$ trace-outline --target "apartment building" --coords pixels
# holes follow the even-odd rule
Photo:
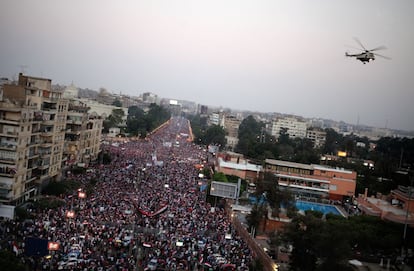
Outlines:
[[[325,145],[326,139],[326,133],[323,129],[314,127],[310,127],[312,128],[307,129],[306,134],[306,138],[312,141],[313,143],[314,148],[319,148]]]
[[[266,159],[264,170],[272,173],[277,177],[278,183],[281,188],[288,189],[296,195],[308,198],[320,198],[334,200],[341,200],[346,197],[350,197],[354,196],[356,187],[356,179],[357,175],[355,171],[348,170],[340,168],[335,168],[319,165],[311,165],[271,159]]]
[[[223,125],[224,117],[223,119],[224,115],[222,112],[214,112],[210,114],[208,120],[208,124],[209,126],[212,125],[225,126]]]
[[[224,118],[224,129],[226,133],[226,147],[231,148],[229,149],[234,149],[238,142],[238,130],[241,123],[241,120],[236,117],[232,115],[225,115]]]
[[[297,117],[280,117],[272,121],[271,130],[271,135],[277,138],[279,137],[281,132],[284,131],[288,134],[290,138],[305,138],[306,136],[307,125],[305,121]]]
[[[62,173],[62,168],[69,165],[82,163],[86,165],[97,159],[100,149],[100,142],[103,119],[97,115],[88,113],[89,106],[72,97],[73,90],[68,99],[63,98],[63,90],[53,90],[50,79],[27,76],[20,74],[17,84],[9,82],[1,85],[0,106],[0,203],[14,205],[21,203],[38,194],[44,185],[53,180],[60,180]]]
[[[0,166],[7,173],[1,175],[0,184],[1,189],[0,202],[12,204],[17,204],[36,195],[41,186],[51,180],[59,180],[61,173],[61,164],[68,106],[68,101],[61,98],[62,92],[53,90],[50,79],[27,76],[20,74],[17,84],[3,84],[3,96],[0,109],[0,140],[2,144],[0,150]]]
[[[36,185],[35,180],[36,178],[32,172],[37,166],[39,156],[37,152],[31,149],[27,152],[27,145],[36,144],[30,141],[31,137],[31,118],[33,118],[32,111],[10,102],[0,101],[0,203],[10,203],[23,197],[28,197],[33,196],[36,192]]]
[[[100,147],[100,142],[103,124],[103,118],[95,114],[89,114],[88,112],[90,108],[83,102],[72,98],[69,102],[68,114],[67,118],[65,138],[64,149],[64,159],[62,160],[63,166],[69,166],[83,164],[81,165],[86,166],[90,163],[98,158]]]

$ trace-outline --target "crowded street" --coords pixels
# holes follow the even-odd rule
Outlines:
[[[74,174],[66,171],[66,178],[81,183],[80,189],[68,195],[62,195],[63,206],[54,209],[34,210],[35,217],[27,222],[2,221],[0,231],[3,240],[8,240],[10,246],[16,246],[16,253],[34,270],[249,270],[249,265],[252,261],[251,251],[232,226],[230,219],[223,208],[217,208],[206,201],[206,191],[200,191],[199,180],[199,167],[195,166],[207,164],[209,154],[206,149],[194,144],[191,139],[191,130],[189,120],[176,116],[144,139],[116,141],[105,141],[102,145],[102,152],[110,154],[111,160],[110,164],[97,163],[89,166],[84,174]],[[46,239],[59,245],[59,249],[44,257],[26,257],[24,250],[26,237]],[[86,187],[92,180],[96,180],[93,191],[86,194]]]

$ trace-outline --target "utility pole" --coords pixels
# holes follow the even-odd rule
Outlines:
[[[411,173],[411,172],[409,173],[410,185],[408,189],[408,199],[406,209],[406,215],[405,219],[404,228],[403,237],[404,245],[406,245],[406,237],[408,222],[409,211],[411,198],[413,187],[413,179],[414,179]]]

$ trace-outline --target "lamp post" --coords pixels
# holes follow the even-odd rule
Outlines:
[[[407,230],[408,220],[410,205],[411,197],[413,186],[413,179],[414,179],[412,175],[409,176],[410,180],[410,185],[408,189],[408,199],[406,209],[406,215],[405,219],[404,228],[403,237],[404,245],[406,245],[406,236]]]

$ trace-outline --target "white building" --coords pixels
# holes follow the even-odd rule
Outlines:
[[[95,115],[101,117],[105,119],[111,115],[113,110],[116,109],[121,109],[124,111],[124,115],[123,120],[125,126],[128,114],[128,108],[122,107],[118,107],[111,105],[102,104],[92,100],[81,98],[83,99],[77,99],[81,102],[85,104],[90,108],[88,112],[91,115]]]
[[[224,116],[222,112],[214,112],[209,115],[208,124],[211,125],[216,125],[224,127]]]
[[[72,83],[72,84],[66,87],[63,94],[63,98],[70,99],[75,99],[79,97],[79,91],[77,87]]]
[[[278,119],[272,121],[272,124],[271,135],[277,138],[278,138],[282,130],[285,129],[290,138],[305,138],[306,136],[307,125],[305,121],[296,117],[283,117],[279,118],[276,118]]]

